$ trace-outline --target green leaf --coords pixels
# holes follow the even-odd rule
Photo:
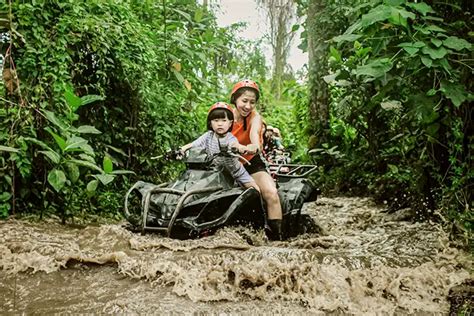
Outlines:
[[[105,147],[109,148],[117,153],[118,153],[126,157],[128,157],[128,156],[122,149],[114,147],[110,145],[105,145]]]
[[[406,46],[408,47],[403,47],[404,50],[411,56],[415,55],[419,50],[418,48],[412,47]]]
[[[108,174],[112,172],[113,170],[113,163],[109,156],[105,155],[103,159],[103,169],[106,174]]]
[[[4,203],[8,201],[11,197],[12,195],[8,192],[2,192],[4,193],[0,194],[0,202]]]
[[[54,113],[50,111],[44,110],[42,111],[48,121],[49,121],[60,128],[63,131],[68,130],[69,126],[63,121],[56,116],[55,113]]]
[[[336,43],[348,41],[348,42],[352,42],[362,37],[362,35],[354,34],[345,34],[337,36],[336,36],[332,38],[332,41],[336,42]]]
[[[51,128],[47,127],[45,128],[44,128],[51,136],[52,134],[52,136],[56,142],[56,143],[63,153],[67,145],[66,144],[66,140],[54,132]]]
[[[452,68],[447,59],[445,58],[441,58],[443,59],[439,60],[439,64],[445,69],[447,73],[451,75],[451,72]]]
[[[198,23],[200,23],[203,17],[203,12],[202,8],[198,8],[195,12],[194,16],[194,20]]]
[[[84,134],[100,134],[102,133],[93,126],[85,125],[81,125],[83,126],[79,126],[76,130],[77,130],[77,132]]]
[[[342,58],[338,50],[332,46],[330,46],[330,57],[333,57],[337,62],[341,62],[342,60]]]
[[[378,78],[383,76],[389,71],[390,71],[393,66],[392,62],[387,58],[383,58],[381,59],[375,60],[368,64],[361,66],[357,67],[355,71],[356,76],[357,75],[362,75],[369,76],[374,78]]]
[[[84,153],[80,154],[79,153],[79,157],[83,159],[84,160],[91,162],[95,164],[95,161],[94,157]]]
[[[407,19],[409,18],[414,20],[416,17],[416,15],[403,9],[396,8],[392,8],[392,13],[389,19],[390,22],[396,25],[400,25],[406,27],[407,29],[408,25]]]
[[[437,48],[435,49],[428,46],[426,46],[422,48],[422,52],[425,54],[429,55],[431,58],[432,59],[440,59],[444,57],[448,52],[444,47]]]
[[[444,29],[436,25],[430,25],[425,28],[427,31],[434,32],[438,32],[444,33],[448,32]]]
[[[63,171],[56,169],[52,169],[49,173],[47,178],[48,182],[55,190],[55,191],[59,193],[64,186],[66,182],[66,177]]]
[[[431,42],[437,47],[440,47],[443,43],[444,42],[436,38],[431,38]]]
[[[428,96],[434,96],[438,90],[434,89],[430,89],[426,94]]]
[[[88,105],[89,104],[97,101],[101,101],[105,99],[104,97],[97,95],[86,95],[80,98],[81,102],[80,106]]]
[[[468,99],[468,94],[464,86],[463,85],[449,82],[450,81],[443,80],[441,83],[440,90],[445,96],[451,100],[456,107],[459,107],[462,103]]]
[[[380,5],[374,8],[366,14],[363,15],[361,19],[361,25],[362,27],[366,27],[371,25],[377,22],[384,21],[388,19],[392,16],[392,7],[390,6],[384,5]]]
[[[92,180],[87,184],[87,188],[86,188],[88,192],[95,192],[98,186],[98,180]]]
[[[35,138],[27,137],[25,137],[24,140],[27,141],[31,142],[40,146],[45,149],[50,151],[54,151],[48,145],[41,141]]]
[[[429,68],[431,68],[432,64],[432,59],[429,58],[425,56],[421,56],[421,60],[424,65]]]
[[[81,98],[75,95],[71,87],[67,87],[65,92],[64,95],[67,104],[72,111],[73,112],[74,112],[80,107],[82,103]]]
[[[64,150],[65,152],[70,151],[74,151],[74,149],[83,148],[81,147],[85,144],[87,144],[87,140],[84,139],[80,137],[75,136],[71,136],[73,137],[68,138],[66,142],[66,146]]]
[[[103,185],[106,185],[112,182],[115,178],[115,176],[114,175],[106,174],[102,174],[98,175],[93,175],[93,177],[94,177],[100,181]]]
[[[429,13],[435,13],[435,11],[427,4],[423,2],[419,2],[421,3],[408,3],[407,6],[408,6],[425,16]]]
[[[5,146],[0,145],[0,151],[7,152],[19,153],[20,151],[19,149],[11,147]]]
[[[403,48],[407,47],[414,48],[421,48],[427,45],[425,43],[420,41],[415,41],[417,42],[404,42],[397,45],[399,47],[403,47]]]
[[[470,43],[463,39],[459,38],[455,36],[449,36],[449,37],[443,40],[443,45],[449,48],[459,51],[463,49],[467,49],[470,50],[472,49],[472,45]]]
[[[398,167],[395,165],[389,164],[387,165],[390,170],[391,173],[398,174]]]
[[[400,6],[402,4],[406,3],[406,0],[385,0],[384,3],[390,6]]]
[[[52,163],[57,165],[58,164],[60,163],[61,156],[57,153],[56,152],[51,150],[46,150],[48,151],[40,151],[38,152],[43,154],[50,159]]]
[[[69,178],[73,184],[74,183],[77,182],[80,176],[80,171],[78,165],[70,162],[65,164],[66,168],[67,169]]]
[[[103,173],[103,170],[94,163],[91,162],[86,160],[71,159],[67,161],[69,162],[74,163],[80,166],[89,167],[87,168],[93,169],[100,172],[101,173]]]

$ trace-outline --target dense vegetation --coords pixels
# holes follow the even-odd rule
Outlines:
[[[170,178],[180,166],[150,158],[188,141],[202,131],[207,106],[218,100],[227,100],[231,84],[242,77],[254,78],[262,85],[264,94],[260,105],[267,121],[282,128],[286,146],[292,149],[295,160],[316,162],[322,167],[316,180],[328,193],[369,194],[395,208],[412,206],[420,217],[436,216],[467,236],[472,229],[472,102],[472,28],[471,5],[469,1],[436,2],[333,0],[298,0],[298,14],[308,17],[302,25],[303,33],[301,47],[310,51],[309,74],[305,82],[295,80],[295,74],[288,72],[283,77],[283,96],[277,101],[271,94],[272,80],[258,44],[239,39],[235,34],[242,24],[225,28],[217,27],[215,13],[191,0],[80,0],[50,0],[24,1],[13,0],[0,4],[0,48],[3,86],[0,90],[0,217],[18,213],[57,214],[65,220],[73,216],[97,215],[119,217],[125,191],[137,178],[158,182]]]

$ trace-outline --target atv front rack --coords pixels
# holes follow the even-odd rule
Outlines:
[[[187,198],[195,194],[210,193],[222,190],[222,186],[218,186],[210,187],[202,189],[198,189],[186,191],[178,190],[164,187],[168,183],[164,183],[160,185],[153,186],[146,191],[143,196],[142,201],[142,205],[143,209],[141,223],[141,232],[144,233],[148,230],[151,231],[156,231],[166,233],[167,238],[171,236],[171,232],[175,222]],[[175,209],[172,215],[167,227],[157,227],[147,226],[146,223],[149,210],[151,197],[155,193],[165,193],[170,194],[181,195],[178,201]],[[132,188],[130,188],[125,197],[125,214],[130,214],[128,208],[128,197],[131,192],[141,183],[137,182]]]

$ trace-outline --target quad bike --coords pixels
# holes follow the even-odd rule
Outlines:
[[[213,156],[208,156],[204,151],[191,149],[183,159],[186,165],[186,170],[174,181],[157,185],[140,181],[136,182],[127,192],[125,198],[124,212],[132,230],[147,232],[158,232],[172,238],[185,239],[202,237],[212,234],[220,228],[227,226],[250,226],[256,229],[267,228],[267,223],[265,207],[258,191],[253,188],[244,189],[238,186],[229,172],[222,167],[213,163],[217,157],[235,157],[236,153],[221,147],[221,152]],[[307,178],[312,173],[316,171],[316,165],[284,165],[291,170],[283,174],[276,171],[276,176],[283,213],[283,221],[282,232],[284,238],[292,237],[304,233],[314,233],[319,231],[319,227],[309,215],[302,212],[302,207],[305,202],[316,200],[318,191]],[[176,158],[176,152],[166,157]]]

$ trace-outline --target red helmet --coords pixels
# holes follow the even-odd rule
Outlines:
[[[232,96],[238,89],[246,87],[251,88],[256,90],[258,96],[260,93],[260,91],[258,86],[254,81],[247,79],[245,79],[235,84],[232,89],[231,94]]]

